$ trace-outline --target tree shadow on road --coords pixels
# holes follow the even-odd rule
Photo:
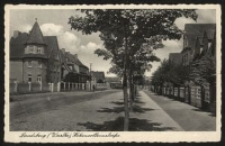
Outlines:
[[[96,111],[98,112],[113,113],[117,113],[124,112],[124,107],[114,107],[112,108],[102,108],[99,110]],[[145,113],[143,112],[150,111],[154,110],[156,109],[147,108],[143,108],[139,106],[133,106],[132,111],[132,112],[137,113]]]
[[[161,127],[161,124],[159,123],[152,122],[148,120],[144,119],[130,118],[130,122],[129,131],[171,131],[176,129],[172,127]],[[123,117],[118,117],[117,119],[109,121],[106,121],[102,124],[98,124],[90,122],[82,123],[78,123],[78,125],[84,127],[88,130],[99,131],[123,131],[123,127],[124,119]]]
[[[113,104],[120,105],[124,105],[124,102],[116,101],[112,101],[111,103]]]
[[[132,110],[133,113],[143,113],[147,111],[151,111],[156,109],[154,109],[141,107],[146,103],[142,101],[141,102],[140,94],[138,94],[133,103]],[[124,101],[112,101],[111,103],[117,106],[111,108],[107,108],[109,107],[99,109],[99,110],[96,111],[99,112],[113,113],[117,113],[124,112]]]

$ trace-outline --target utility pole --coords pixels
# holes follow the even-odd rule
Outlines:
[[[90,92],[91,90],[91,79],[92,81],[91,73],[91,69],[92,63],[90,63]]]

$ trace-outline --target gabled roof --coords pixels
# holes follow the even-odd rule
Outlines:
[[[203,36],[198,36],[196,42],[197,40],[199,44],[202,45],[203,45]]]
[[[209,29],[215,29],[216,25],[217,24],[186,24],[185,27],[185,32],[184,30],[185,34],[184,34],[187,38],[188,42],[188,46],[191,48],[195,47],[196,37],[199,36],[203,36],[204,32]]]
[[[29,37],[27,33],[19,33],[19,34],[16,38],[12,37],[11,36],[10,43],[10,58],[19,58],[23,57],[24,53],[24,50],[26,46],[26,41],[28,38]],[[45,51],[46,49],[46,53],[47,57],[50,57],[52,55],[53,51],[57,51],[59,50],[58,47],[57,37],[55,36],[45,36],[44,39],[46,43],[46,46],[47,44]],[[39,55],[37,54],[30,54],[29,53],[30,57]]]
[[[215,34],[215,29],[209,29],[205,30],[205,33],[208,39],[212,40],[214,38]]]
[[[12,59],[17,58],[17,59],[21,58],[24,54],[24,48],[26,47],[25,43],[26,45],[26,41],[28,38],[28,34],[26,33],[19,33],[19,34],[16,38],[12,37],[11,36],[10,43],[10,59]]]
[[[43,35],[41,30],[37,22],[36,21],[32,29],[29,34],[29,38],[27,40],[27,44],[32,44],[45,45],[45,43]]]
[[[72,63],[79,65],[81,67],[83,67],[87,69],[89,68],[83,64],[79,59],[80,58],[76,57],[70,53],[69,52],[65,52],[65,55],[71,62]]]
[[[180,52],[183,53],[187,51],[191,51],[191,48],[189,47],[184,47],[182,51]]]
[[[180,53],[170,53],[169,56],[169,61],[170,61],[176,64],[181,64],[182,62],[182,54]]]
[[[64,70],[65,68],[68,72],[72,72],[72,71],[68,65],[67,65],[65,56],[61,50],[59,50],[59,56],[60,54],[61,63],[63,64]]]
[[[55,36],[46,36],[45,35],[44,40],[47,46],[46,47],[46,54],[49,58],[52,54],[52,53],[60,51],[59,50],[57,37]]]
[[[79,65],[83,65],[82,64],[79,59],[78,59],[73,55],[68,52],[65,52],[65,55],[69,60],[70,61],[75,64]]]
[[[185,27],[185,35],[198,36],[202,36],[205,30],[211,29],[215,29],[216,25],[217,24],[212,23],[210,24],[186,24]]]

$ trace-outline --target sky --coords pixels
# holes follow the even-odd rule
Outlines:
[[[71,29],[70,25],[68,23],[69,17],[80,14],[74,10],[67,10],[63,9],[63,10],[56,9],[46,10],[48,9],[42,10],[32,10],[28,9],[18,10],[14,9],[10,11],[10,36],[13,36],[13,31],[17,30],[21,32],[29,32],[35,22],[35,18],[37,18],[37,21],[41,29],[44,36],[57,36],[60,49],[61,48],[66,48],[64,49],[72,54],[78,54],[78,57],[82,63],[89,67],[92,62],[92,70],[97,71],[104,71],[106,76],[114,76],[116,75],[107,73],[111,66],[110,61],[106,61],[94,54],[94,50],[98,48],[104,48],[103,43],[100,39],[98,32],[90,35],[85,35],[80,32]],[[198,18],[196,22],[194,20],[182,17],[177,19],[175,23],[182,31],[185,24],[189,23],[216,23],[216,11],[212,9],[201,9],[197,10]],[[182,39],[178,40],[172,40],[164,41],[163,43],[165,47],[157,50],[154,52],[161,60],[168,59],[169,53],[178,53],[182,51]],[[151,76],[154,71],[160,66],[160,62],[153,62],[151,71],[145,73],[146,76]]]

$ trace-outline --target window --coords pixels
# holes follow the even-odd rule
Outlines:
[[[28,82],[32,82],[32,75],[30,74],[28,74]]]
[[[33,53],[34,50],[34,46],[30,46],[29,49],[29,53]]]
[[[43,47],[37,47],[37,54],[43,54]]]
[[[208,44],[208,49],[211,47],[212,43],[210,41]]]
[[[201,99],[201,89],[199,88],[195,89],[197,90],[197,99]]]
[[[37,81],[40,82],[42,81],[42,76],[40,75],[37,76]]]
[[[38,61],[38,67],[42,68],[42,62],[40,61]]]
[[[28,63],[28,67],[32,67],[32,61],[30,60],[28,60],[27,65]]]
[[[37,50],[37,54],[41,54],[41,48],[38,47]]]
[[[211,48],[212,44],[210,41],[208,44],[208,47],[206,51],[207,51]]]

